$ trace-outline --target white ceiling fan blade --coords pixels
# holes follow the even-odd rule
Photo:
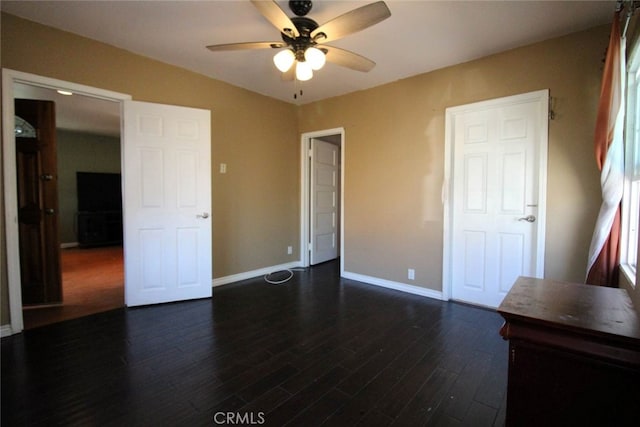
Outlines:
[[[241,43],[234,43],[213,45],[207,46],[207,49],[214,51],[226,51],[239,50],[260,49],[264,49],[271,48],[275,49],[284,47],[287,45],[282,42],[243,42]]]
[[[279,31],[292,38],[299,37],[299,32],[291,20],[282,9],[278,6],[276,2],[272,0],[267,1],[255,0],[250,1],[270,23],[276,27]]]
[[[367,72],[375,67],[375,62],[367,58],[347,50],[329,46],[324,45],[316,47],[322,50],[326,51],[326,60],[333,63],[356,71]]]
[[[391,13],[384,1],[378,1],[353,10],[337,17],[320,26],[311,33],[311,38],[319,43],[323,43],[338,39],[350,34],[360,31],[378,23],[391,16]]]

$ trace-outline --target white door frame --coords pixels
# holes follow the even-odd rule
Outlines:
[[[536,226],[537,240],[535,251],[537,259],[535,271],[536,277],[540,278],[544,277],[544,268],[546,217],[547,162],[548,156],[548,118],[549,90],[547,89],[522,94],[483,101],[470,104],[447,108],[445,114],[445,140],[444,179],[442,195],[444,210],[443,239],[443,300],[450,300],[452,293],[452,276],[451,271],[453,239],[452,227],[453,223],[453,197],[449,197],[453,190],[454,136],[454,115],[460,113],[500,105],[508,100],[512,102],[529,102],[536,101],[540,103],[541,124],[539,146],[539,154],[537,163],[538,171],[538,192],[537,196],[538,206]]]
[[[343,127],[332,129],[303,133],[301,137],[301,195],[300,222],[301,226],[300,237],[300,262],[303,267],[308,267],[310,263],[309,249],[310,217],[310,167],[309,163],[310,153],[310,141],[314,138],[320,138],[333,135],[340,135],[340,228],[340,275],[342,276],[344,272],[344,262],[345,258],[344,245],[344,196],[345,154],[345,131]]]
[[[20,333],[24,328],[22,309],[21,280],[20,271],[17,199],[16,160],[14,126],[14,84],[19,83],[42,87],[55,90],[59,89],[68,90],[77,94],[120,103],[122,112],[123,100],[131,100],[131,95],[106,90],[5,68],[2,72],[2,114],[3,132],[2,136],[4,193],[5,227],[8,286],[11,327],[10,331],[3,330],[2,335]]]

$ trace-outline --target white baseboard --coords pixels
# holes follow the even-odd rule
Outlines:
[[[268,267],[246,272],[218,278],[214,278],[212,286],[215,287],[224,285],[244,280],[266,275],[273,272],[294,268],[300,267],[301,263],[298,261],[294,262]]]
[[[61,243],[60,246],[61,249],[65,249],[69,248],[78,247],[79,245],[79,243],[77,242],[70,242],[66,243]]]
[[[6,324],[8,325],[4,325],[0,326],[0,337],[5,337],[13,335],[13,330],[11,326],[12,325]]]
[[[345,271],[342,277],[372,285],[383,287],[417,295],[431,298],[439,300],[445,300],[442,292],[403,283],[378,278]],[[213,287],[220,286],[265,275],[277,271],[293,268],[301,267],[301,263],[298,261],[295,262],[273,266],[228,276],[213,279]]]
[[[374,277],[359,274],[345,271],[342,275],[344,278],[382,287],[431,298],[439,300],[445,300],[443,296],[442,292],[407,284]]]

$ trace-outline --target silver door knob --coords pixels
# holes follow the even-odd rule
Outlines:
[[[209,213],[205,212],[201,214],[199,214],[198,213],[197,218],[200,218],[205,219],[209,217]]]
[[[527,215],[529,216],[519,218],[518,221],[526,221],[532,223],[536,221],[536,217],[533,215]]]

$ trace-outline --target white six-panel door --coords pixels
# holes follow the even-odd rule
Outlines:
[[[311,240],[311,251],[310,264],[316,264],[337,258],[338,254],[338,218],[339,208],[338,203],[339,197],[340,149],[337,145],[316,139],[311,139],[311,164],[311,222],[310,226]]]
[[[124,193],[125,305],[134,306],[208,297],[212,295],[211,207],[210,128],[210,111],[197,109],[131,101],[125,101],[124,106],[123,175]]]
[[[544,201],[541,176],[541,164],[546,164],[546,120],[547,96],[546,91],[538,96],[518,96],[456,108],[449,111],[450,138],[453,145],[452,161],[450,261],[449,274],[453,299],[491,307],[498,306],[518,276],[540,276],[544,243],[540,239]]]

